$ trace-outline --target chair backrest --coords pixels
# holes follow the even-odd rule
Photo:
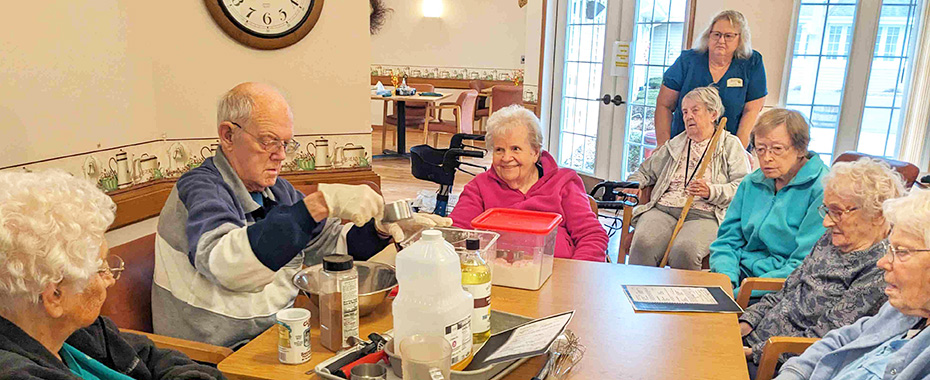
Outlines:
[[[476,104],[478,94],[477,90],[470,89],[462,92],[455,103],[462,109],[462,115],[456,115],[459,119],[460,130],[459,133],[466,133],[470,134],[474,132],[474,123]]]
[[[490,112],[492,113],[502,108],[515,104],[522,104],[522,100],[523,86],[503,85],[497,85],[492,87],[491,92],[491,108]]]
[[[835,159],[834,163],[841,162],[852,162],[864,157],[877,159],[886,162],[904,178],[906,188],[910,188],[916,180],[920,172],[919,168],[915,165],[907,162],[895,160],[877,156],[874,156],[854,151],[847,151],[840,155]]]
[[[472,80],[470,81],[469,82],[469,88],[473,89],[477,91],[481,91],[484,87],[484,84],[482,80]]]
[[[421,92],[433,92],[435,88],[434,89],[434,85],[426,83],[409,83],[408,86],[416,89],[418,93]]]
[[[152,319],[151,294],[155,262],[155,235],[154,233],[130,242],[110,248],[110,254],[119,256],[124,260],[125,268],[119,279],[107,292],[107,297],[100,313],[110,318],[120,327],[149,333],[153,332]]]

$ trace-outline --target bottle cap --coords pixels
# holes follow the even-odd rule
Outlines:
[[[442,240],[442,234],[440,231],[433,229],[429,229],[431,230],[424,230],[421,235],[424,240]]]
[[[471,250],[476,250],[480,249],[480,240],[478,239],[467,239],[466,242],[466,249]]]
[[[354,264],[352,256],[347,255],[332,254],[324,256],[323,261],[323,269],[327,271],[333,272],[344,271],[353,268]]]

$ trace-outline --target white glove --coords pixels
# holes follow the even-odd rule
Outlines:
[[[443,217],[434,214],[420,213],[414,213],[412,218],[407,219],[392,223],[384,223],[376,219],[375,227],[383,235],[389,235],[393,237],[394,241],[399,243],[405,239],[409,234],[413,234],[421,230],[434,227],[447,227],[451,226],[453,222],[451,218]]]
[[[329,216],[347,220],[357,226],[362,227],[372,219],[379,220],[383,217],[384,203],[382,196],[366,185],[353,185],[320,183],[317,188],[324,198],[329,212]]]

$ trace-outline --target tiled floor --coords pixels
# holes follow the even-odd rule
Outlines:
[[[381,176],[383,196],[386,202],[402,199],[413,199],[420,190],[425,189],[437,192],[439,185],[431,182],[415,179],[411,173],[409,159],[393,159],[376,159],[372,161],[373,170]],[[464,186],[474,177],[461,172],[456,174],[453,192],[460,193]],[[423,141],[421,130],[408,129],[406,137],[409,146],[419,145]],[[379,126],[373,126],[372,141],[372,151],[381,154],[381,130]],[[608,250],[612,262],[616,262],[619,243],[619,232],[610,239]],[[440,134],[439,147],[448,147],[450,135]],[[488,167],[490,166],[490,155],[481,160],[472,160],[472,162]],[[469,168],[468,170],[474,173],[480,172],[480,169]],[[393,148],[393,143],[388,139],[388,146]],[[609,223],[610,221],[602,218],[602,222]],[[389,134],[389,139],[394,134]]]

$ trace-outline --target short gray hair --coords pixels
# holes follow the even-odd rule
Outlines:
[[[84,285],[99,268],[99,254],[106,229],[114,221],[116,205],[110,198],[89,181],[77,178],[60,169],[29,173],[16,171],[0,172],[0,306],[4,308],[12,307],[20,300],[26,299],[34,304],[39,302],[39,295],[47,285],[68,279]]]
[[[785,125],[793,147],[804,155],[809,154],[808,147],[810,140],[810,127],[805,117],[799,111],[783,108],[774,108],[761,114],[757,119],[750,136],[750,143],[755,146],[755,137],[759,134],[767,134],[780,125]]]
[[[693,89],[686,94],[682,99],[690,99],[702,104],[708,111],[717,113],[717,119],[724,115],[725,108],[719,95],[719,92],[717,88],[711,85],[711,86],[698,87]]]
[[[520,105],[514,104],[496,111],[488,118],[485,138],[487,147],[493,147],[493,140],[506,132],[510,131],[515,128],[525,128],[528,136],[528,142],[537,152],[541,151],[543,140],[539,120],[534,113],[525,108]]]
[[[748,22],[741,12],[734,10],[725,10],[714,16],[710,23],[701,33],[699,37],[695,42],[695,50],[702,53],[707,52],[709,37],[714,24],[721,20],[728,20],[734,28],[739,30],[739,44],[734,53],[734,57],[740,59],[747,59],[751,57],[753,53],[751,42],[751,34]]]
[[[895,228],[907,233],[923,238],[923,242],[926,247],[930,240],[930,190],[925,190],[913,187],[905,197],[890,199],[884,202],[883,207],[883,212],[884,216]]]
[[[903,177],[887,163],[877,159],[864,157],[852,162],[836,162],[824,177],[823,182],[825,191],[829,191],[841,196],[850,198],[865,215],[873,218],[881,215],[882,205],[886,200],[900,197],[904,194],[905,190]]]
[[[228,91],[220,98],[217,108],[217,125],[225,121],[235,122],[243,126],[248,123],[251,118],[255,102],[251,95],[247,91],[243,91],[237,87]]]

